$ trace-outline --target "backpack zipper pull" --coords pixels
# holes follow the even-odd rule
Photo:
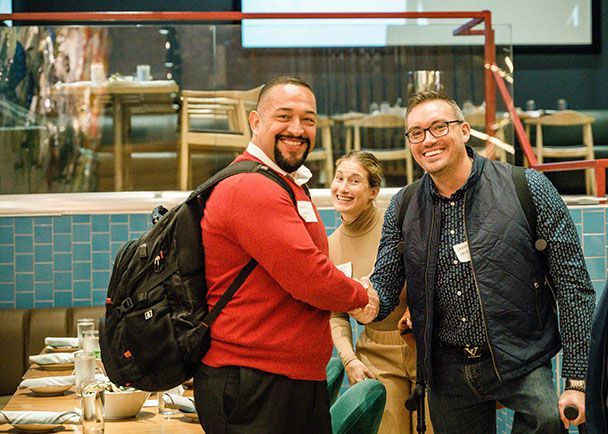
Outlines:
[[[164,254],[162,250],[161,250],[157,256],[155,257],[153,262],[154,264],[154,270],[155,272],[159,272],[161,268],[161,262],[164,258]]]

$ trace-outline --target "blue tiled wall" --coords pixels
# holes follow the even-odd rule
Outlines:
[[[28,217],[0,217],[0,308],[30,308],[34,307],[103,305],[109,280],[113,258],[120,247],[128,240],[138,237],[150,226],[148,214],[113,214],[109,215],[80,215],[49,217],[44,216]],[[576,225],[590,275],[598,297],[603,289],[606,278],[606,235],[608,231],[607,207],[603,206],[570,207],[571,215]],[[320,214],[329,236],[340,224],[339,215],[331,209],[321,209]],[[502,409],[498,414],[498,433],[510,432],[512,412]],[[355,335],[359,334],[360,328],[356,325]]]

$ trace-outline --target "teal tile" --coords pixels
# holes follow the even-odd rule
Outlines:
[[[46,263],[42,264],[34,264],[34,276],[35,282],[52,282],[52,263]]]
[[[596,234],[594,235],[583,235],[583,251],[585,257],[593,257],[606,256],[606,250],[605,235],[601,234]]]
[[[26,272],[30,273],[33,272],[33,254],[17,254],[15,261],[15,269],[16,273],[21,273]]]
[[[92,290],[101,290],[107,291],[110,275],[110,271],[93,271]],[[105,296],[104,299],[105,301]]]
[[[77,307],[86,307],[91,306],[91,304],[90,297],[86,299],[73,299],[72,306]]]
[[[34,262],[52,262],[52,244],[34,244]]]
[[[15,299],[15,304],[17,309],[30,309],[34,307],[34,296],[33,292],[29,292],[27,293],[17,293]]]
[[[335,216],[336,212],[332,209],[322,209],[318,211],[320,215],[325,228],[331,228],[335,229],[336,228],[335,221]]]
[[[10,264],[14,263],[15,260],[14,255],[14,246],[12,245],[0,245],[0,264]]]
[[[109,220],[110,220],[108,215],[93,215],[91,218],[92,228],[93,233],[97,232],[109,232]]]
[[[90,301],[91,297],[91,281],[90,280],[86,281],[75,281],[73,287],[74,285],[74,289],[73,298],[75,300],[80,300],[85,299]]]
[[[34,288],[35,300],[52,300],[53,296],[53,286],[52,282],[34,282]]]
[[[15,217],[15,233],[21,235],[33,235],[33,218],[29,217]]]
[[[15,253],[33,253],[33,235],[15,235]]]
[[[0,217],[0,227],[14,227],[14,218],[12,217]]]
[[[606,280],[606,271],[605,258],[585,258],[586,266],[587,264],[587,269],[591,278],[597,280]]]
[[[582,224],[576,224],[575,226],[579,242],[579,244],[581,239],[582,241],[583,235],[583,231]]]
[[[0,226],[0,244],[13,244],[14,242],[14,227],[12,226]]]
[[[102,251],[109,252],[110,250],[110,235],[107,233],[93,233],[92,238],[92,248],[93,252],[98,252]]]
[[[72,292],[70,291],[54,291],[53,296],[54,294],[54,306],[57,307],[71,307],[72,305]]]
[[[582,223],[582,211],[580,208],[572,209],[574,208],[569,208],[569,210],[571,217],[575,224],[576,223]]]
[[[91,225],[87,223],[88,224],[74,224],[72,228],[73,232],[73,240],[77,242],[87,242],[91,240]]]
[[[93,252],[92,265],[93,270],[98,271],[106,271],[110,269],[110,257],[109,253],[105,252],[106,253],[101,253]]]
[[[12,265],[0,265],[0,282],[5,283],[14,283],[15,266],[11,264]]]
[[[71,234],[55,234],[54,237],[53,247],[53,251],[57,253],[71,253],[72,249],[72,241]]]
[[[10,283],[0,283],[0,301],[3,302],[14,302],[15,296],[15,288],[14,284]]]
[[[53,272],[53,280],[54,290],[72,290],[72,272]]]
[[[52,244],[52,228],[48,225],[42,226],[34,225],[34,241],[41,244],[45,243]]]
[[[73,277],[74,281],[90,281],[91,277],[91,262],[73,262]]]
[[[598,233],[604,233],[605,229],[605,220],[603,211],[585,210],[583,212],[583,234]]]
[[[126,242],[129,238],[129,230],[127,224],[116,224],[112,223],[110,233],[111,241],[116,242]]]
[[[149,227],[151,227],[149,214],[130,214],[129,217],[129,227],[130,231],[135,232],[142,232],[148,230]]]
[[[15,307],[15,305],[13,301],[6,302],[0,301],[0,309],[14,309]]]
[[[128,223],[129,219],[129,215],[125,214],[112,214],[110,218],[111,223]]]
[[[111,243],[111,248],[110,255],[112,259],[112,263],[113,262],[119,250],[124,246],[125,242],[115,242]]]
[[[29,292],[34,291],[33,273],[21,273],[16,275],[15,288],[16,292]]]
[[[90,261],[91,255],[91,245],[88,243],[74,243],[72,247],[73,247],[73,257],[74,261]]]
[[[67,254],[59,253],[53,255],[53,259],[54,269],[55,272],[60,271],[72,271],[72,254]]]
[[[91,216],[89,215],[76,215],[74,216],[73,217],[73,223],[90,223],[91,219]]]
[[[53,217],[53,233],[57,234],[58,233],[65,233],[63,234],[71,233],[71,216],[59,216],[57,217]]]
[[[54,307],[53,305],[53,301],[34,301],[34,308],[47,308]]]
[[[92,293],[92,305],[95,306],[104,306],[107,295],[107,291],[105,290],[93,290]]]
[[[53,217],[47,216],[42,216],[40,217],[35,217],[34,220],[34,225],[47,225],[52,226],[53,222]]]

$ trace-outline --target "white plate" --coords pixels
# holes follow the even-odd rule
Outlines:
[[[69,385],[53,385],[49,386],[43,386],[31,387],[28,389],[37,395],[44,396],[50,396],[63,395],[65,391],[69,390],[73,386]]]
[[[25,432],[46,433],[54,431],[62,425],[60,424],[15,424],[11,425],[18,430]]]
[[[74,369],[74,363],[51,363],[49,364],[40,364],[39,363],[38,368],[42,370],[53,370],[57,371],[64,370],[70,370]]]

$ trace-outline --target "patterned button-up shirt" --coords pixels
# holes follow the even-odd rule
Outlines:
[[[554,187],[544,175],[528,168],[525,173],[537,213],[537,237],[546,240],[549,246],[546,250],[550,274],[554,284],[559,310],[560,331],[564,348],[562,373],[563,377],[584,378],[586,373],[591,320],[595,302],[595,293],[586,268],[576,229],[566,206]],[[434,202],[440,207],[442,224],[437,265],[438,276],[434,289],[435,311],[434,338],[455,345],[484,345],[487,341],[484,330],[480,301],[475,286],[471,262],[459,259],[454,246],[466,241],[464,227],[464,193],[468,186],[468,182],[449,198],[441,197],[433,184],[431,188]],[[377,319],[381,320],[398,305],[398,297],[406,277],[401,255],[396,246],[403,239],[401,229],[397,227],[396,204],[394,198],[386,210],[380,249],[371,282],[380,295],[380,312]]]

